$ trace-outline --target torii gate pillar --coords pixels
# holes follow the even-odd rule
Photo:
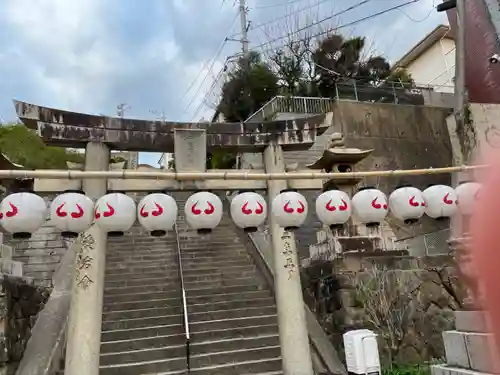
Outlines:
[[[308,333],[300,278],[298,258],[294,233],[285,230],[277,224],[274,218],[270,214],[269,219],[269,227],[272,240],[274,272],[274,285],[278,316],[279,332],[284,375],[314,375],[312,364]],[[273,142],[264,150],[264,162],[267,173],[281,173],[285,171],[284,157],[282,147]],[[283,190],[287,188],[287,183],[283,180],[268,180],[268,199],[270,208],[273,199]]]
[[[65,374],[74,375],[99,375],[99,363],[101,332],[105,263],[107,235],[95,225],[94,225],[76,240],[80,241],[75,258],[75,267],[68,326],[65,370]],[[85,160],[85,170],[105,171],[109,168],[110,151],[104,143],[96,142],[91,142],[86,145]],[[89,179],[83,181],[83,189],[87,196],[95,200],[107,192],[107,179]]]

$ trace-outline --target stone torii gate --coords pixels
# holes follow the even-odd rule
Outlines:
[[[37,131],[47,145],[66,147],[85,148],[85,171],[108,171],[111,150],[175,153],[175,172],[206,173],[206,154],[216,148],[238,153],[263,154],[264,168],[253,168],[247,172],[285,173],[283,152],[310,149],[317,137],[326,131],[325,114],[291,121],[275,121],[260,123],[192,123],[164,122],[108,117],[71,112],[15,101],[17,115],[26,126]],[[284,247],[297,268],[298,260],[294,235],[279,227],[270,214],[269,225],[273,247],[276,303],[284,374],[313,375],[299,272],[289,273],[287,266],[289,256],[283,253]],[[98,375],[106,242],[106,235],[94,225],[89,231],[95,240],[92,266],[87,274],[92,281],[85,290],[74,286],[71,305],[68,335],[66,367],[70,374]],[[35,181],[35,191],[40,192],[59,192],[69,189],[83,189],[90,198],[96,199],[110,191],[136,192],[194,190],[267,190],[269,203],[285,188],[321,190],[323,182],[319,180],[304,179],[288,180],[249,180],[232,178],[231,173],[237,172],[240,177],[243,170],[212,170],[209,172],[223,172],[226,179],[185,181],[179,180],[100,179],[68,180],[53,180],[39,179]]]

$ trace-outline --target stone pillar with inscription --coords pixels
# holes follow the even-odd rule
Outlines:
[[[285,230],[276,223],[271,214],[269,220],[269,227],[272,239],[273,255],[275,296],[277,307],[283,371],[284,375],[313,375],[313,371],[302,291],[300,278],[298,258],[294,234]],[[282,147],[272,142],[264,152],[264,160],[267,173],[284,173],[284,157]],[[283,190],[287,188],[287,183],[283,180],[268,180],[268,200],[270,206],[273,199]]]
[[[73,285],[68,327],[65,371],[65,375],[99,375],[99,363],[101,332],[105,260],[107,235],[94,224],[90,229],[79,236],[76,241],[81,241],[81,247],[75,258],[75,276]],[[109,165],[110,152],[105,144],[91,142],[87,144],[85,156],[85,170],[107,170]],[[107,192],[107,179],[90,179],[83,181],[83,189],[88,196],[95,200]]]
[[[206,131],[202,129],[174,129],[175,168],[177,172],[206,172],[206,160],[207,148]]]

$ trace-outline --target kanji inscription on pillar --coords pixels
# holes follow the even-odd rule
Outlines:
[[[76,255],[76,285],[79,289],[86,290],[88,289],[90,285],[94,283],[94,280],[90,276],[88,271],[92,268],[93,264],[93,258],[92,254],[95,248],[95,239],[91,234],[87,233],[81,233],[76,241],[80,241],[81,245]]]
[[[283,242],[283,249],[282,253],[285,258],[284,266],[288,271],[288,280],[292,279],[293,275],[297,271],[297,267],[294,261],[294,253],[293,249],[292,244],[293,239],[291,233],[285,230],[281,238]]]

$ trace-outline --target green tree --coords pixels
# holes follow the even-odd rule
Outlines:
[[[228,79],[223,86],[221,98],[218,108],[228,122],[237,122],[244,121],[253,113],[278,94],[279,90],[278,85],[278,77],[271,69],[268,64],[262,61],[260,54],[251,52],[247,58],[240,58],[235,69],[229,73]]]
[[[289,40],[284,47],[275,52],[270,58],[273,69],[278,77],[281,93],[285,95],[312,96],[335,97],[338,93],[338,87],[347,87],[347,91],[352,91],[354,81],[358,86],[379,87],[393,80],[407,88],[413,84],[411,77],[404,69],[393,70],[388,62],[383,56],[371,56],[364,58],[366,47],[364,37],[356,37],[345,39],[341,34],[332,34],[316,41],[315,47],[311,37],[303,37]]]
[[[82,154],[59,147],[50,147],[45,144],[35,131],[31,130],[20,124],[11,124],[0,126],[0,151],[7,156],[14,162],[20,164],[29,169],[67,169],[66,161],[78,163],[83,162],[84,158]]]

